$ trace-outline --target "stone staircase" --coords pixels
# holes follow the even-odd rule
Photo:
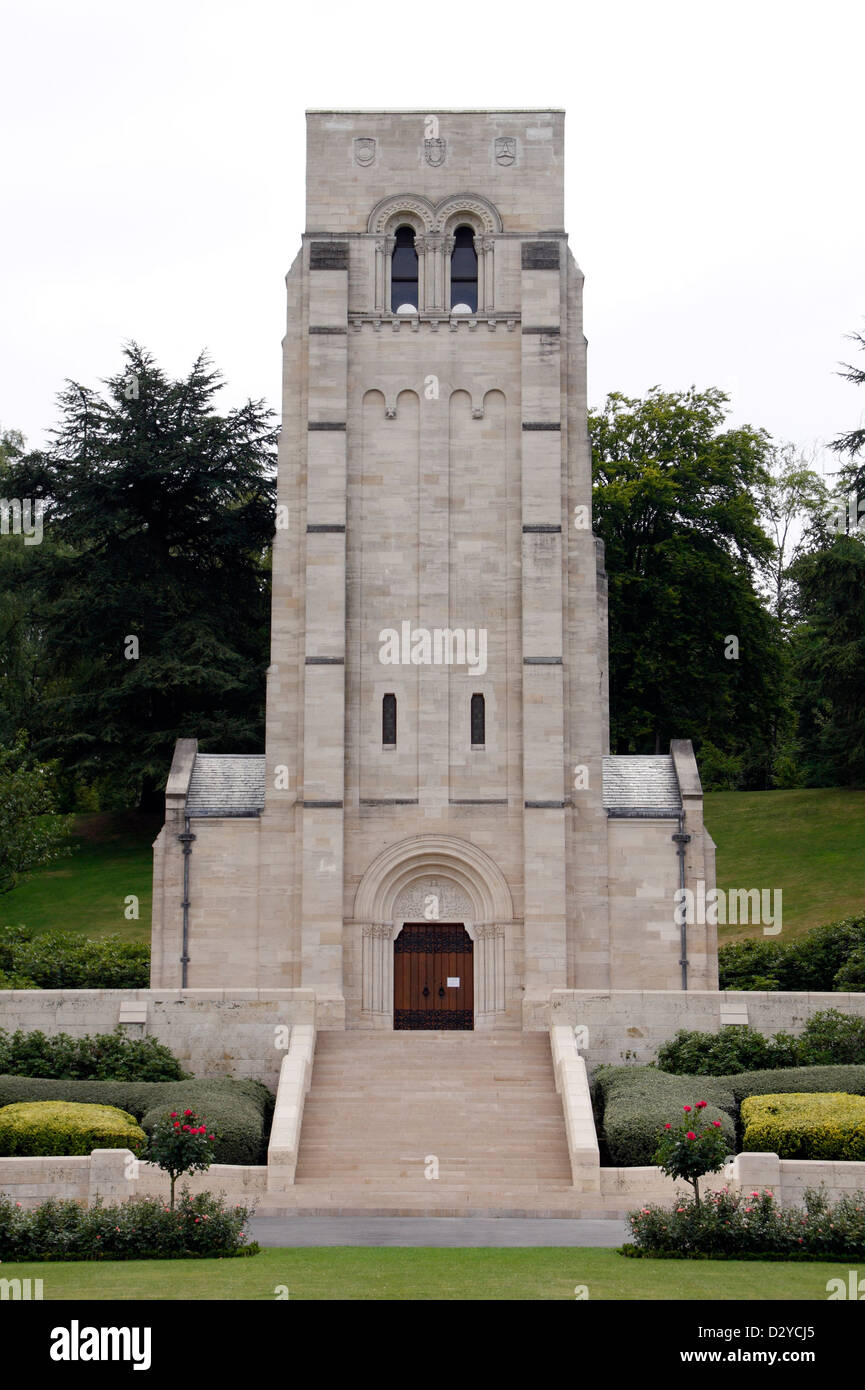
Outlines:
[[[586,1201],[573,1189],[561,1100],[555,1089],[549,1037],[543,1032],[319,1032],[316,1042],[311,1087],[306,1100],[295,1184],[286,1194],[271,1193],[258,1204],[259,1214],[277,1210],[309,1213],[437,1215],[586,1215]]]

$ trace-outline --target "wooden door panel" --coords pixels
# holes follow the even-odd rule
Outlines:
[[[473,1026],[473,943],[461,924],[418,923],[404,925],[394,945],[394,1029],[450,1029],[471,1030]],[[459,986],[448,986],[448,978],[459,978]]]

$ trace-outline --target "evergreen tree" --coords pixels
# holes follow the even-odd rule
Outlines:
[[[158,808],[175,738],[198,735],[204,750],[255,751],[263,740],[264,676],[268,660],[269,598],[269,546],[273,532],[275,431],[272,414],[259,400],[219,415],[213,402],[223,379],[202,353],[184,380],[169,380],[146,351],[133,343],[124,350],[126,369],[106,381],[104,394],[70,381],[59,397],[61,420],[49,449],[13,459],[8,468],[19,494],[43,497],[45,543],[29,553],[56,688],[46,694],[40,713],[39,752],[60,759],[67,769],[106,788],[116,803]]]
[[[798,711],[798,730],[805,780],[811,786],[865,785],[865,540],[857,535],[838,535],[824,547],[801,557],[792,568],[798,587],[798,606],[802,619],[792,638],[793,667]]]

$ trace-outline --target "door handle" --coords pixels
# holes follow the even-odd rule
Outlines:
[[[425,986],[422,992],[422,993],[424,997],[428,997],[430,992],[428,986]]]
[[[443,986],[440,986],[438,993],[439,993],[439,997],[442,998],[445,996],[445,990]]]

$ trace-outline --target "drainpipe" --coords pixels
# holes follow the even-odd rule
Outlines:
[[[681,899],[681,907],[685,909],[685,845],[690,842],[691,836],[684,833],[684,809],[678,815],[678,832],[673,835],[672,839],[677,845],[677,853],[679,858]],[[680,963],[682,974],[681,986],[683,991],[687,991],[688,987],[687,932],[687,915],[684,911],[680,929]]]
[[[182,969],[181,982],[181,988],[187,988],[187,978],[189,957],[188,950],[189,906],[189,861],[192,851],[191,846],[196,837],[190,830],[190,817],[185,815],[185,832],[177,837],[183,846],[184,865],[183,878],[183,895],[182,904],[183,916],[181,965]]]

